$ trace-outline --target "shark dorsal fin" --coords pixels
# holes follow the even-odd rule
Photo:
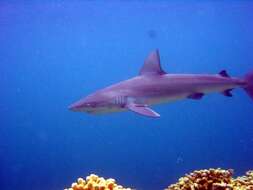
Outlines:
[[[162,75],[167,73],[163,71],[160,64],[160,58],[158,49],[156,49],[156,50],[150,53],[146,59],[143,66],[140,71],[140,75],[148,75],[150,74],[155,75],[153,74],[158,75]]]

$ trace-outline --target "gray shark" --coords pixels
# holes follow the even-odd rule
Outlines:
[[[207,74],[173,74],[167,73],[161,68],[159,52],[157,49],[149,54],[145,61],[143,66],[140,71],[138,76],[129,79],[112,85],[97,91],[70,105],[69,109],[73,111],[82,112],[86,112],[92,114],[97,114],[117,112],[129,110],[142,115],[150,117],[160,117],[160,115],[149,107],[152,105],[170,102],[183,99],[187,99],[200,100],[205,95],[214,92],[219,92],[226,96],[231,97],[232,95],[231,90],[237,87],[245,89],[249,96],[253,99],[253,71],[249,73],[243,78],[230,77],[225,70],[223,70],[217,74],[213,75]]]

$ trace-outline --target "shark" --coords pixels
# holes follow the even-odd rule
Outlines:
[[[156,118],[161,116],[160,114],[153,110],[151,106],[158,104],[171,102],[184,99],[201,100],[205,95],[216,92],[220,93],[228,97],[232,97],[231,91],[235,88],[241,88],[245,90],[249,96],[253,99],[253,70],[241,78],[233,77],[229,76],[225,69],[216,74],[178,74],[168,73],[163,70],[160,63],[159,49],[156,49],[149,54],[145,60],[144,64],[140,70],[139,75],[129,79],[122,81],[99,90],[75,102],[68,107],[71,111],[80,112],[85,112],[91,114],[102,114],[126,111],[128,110],[144,116]]]

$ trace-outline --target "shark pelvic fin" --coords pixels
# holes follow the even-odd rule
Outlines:
[[[219,74],[220,76],[229,78],[230,77],[227,72],[226,70],[223,70],[219,72]]]
[[[126,108],[130,109],[129,110],[139,114],[142,115],[150,117],[159,117],[161,116],[146,105],[131,103],[130,103],[126,105]]]
[[[233,96],[231,92],[233,89],[228,89],[223,92],[222,93],[224,96],[231,97]]]
[[[144,75],[151,74],[160,75],[165,74],[167,73],[163,71],[160,64],[160,58],[159,51],[157,48],[156,50],[150,53],[146,59],[143,66],[140,71],[140,75]]]
[[[204,93],[196,93],[189,95],[188,98],[192,99],[197,100],[201,99],[204,95]]]

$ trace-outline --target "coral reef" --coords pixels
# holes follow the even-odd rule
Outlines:
[[[78,178],[77,182],[72,184],[71,188],[63,189],[66,190],[131,190],[133,189],[127,188],[125,188],[120,185],[117,185],[115,180],[111,178],[107,179],[105,179],[94,174],[90,174],[92,175],[87,176],[85,181],[83,178]]]
[[[232,177],[233,173],[233,169],[225,170],[219,168],[215,169],[211,168],[212,169],[197,170],[180,178],[176,184],[173,184],[164,190],[253,190],[253,170],[246,172],[245,176],[234,178]],[[87,176],[85,180],[82,178],[78,178],[77,182],[73,183],[71,188],[68,188],[64,190],[135,190],[130,188],[125,188],[120,185],[117,185],[115,180],[111,178],[105,179],[94,174],[89,175],[91,176]]]
[[[223,170],[219,168],[217,169],[212,169],[212,168],[208,170],[197,170],[180,178],[176,184],[173,184],[169,186],[166,190],[253,190],[253,171],[248,171],[245,176],[239,177],[235,179],[232,178],[233,173],[232,169],[227,170]]]

